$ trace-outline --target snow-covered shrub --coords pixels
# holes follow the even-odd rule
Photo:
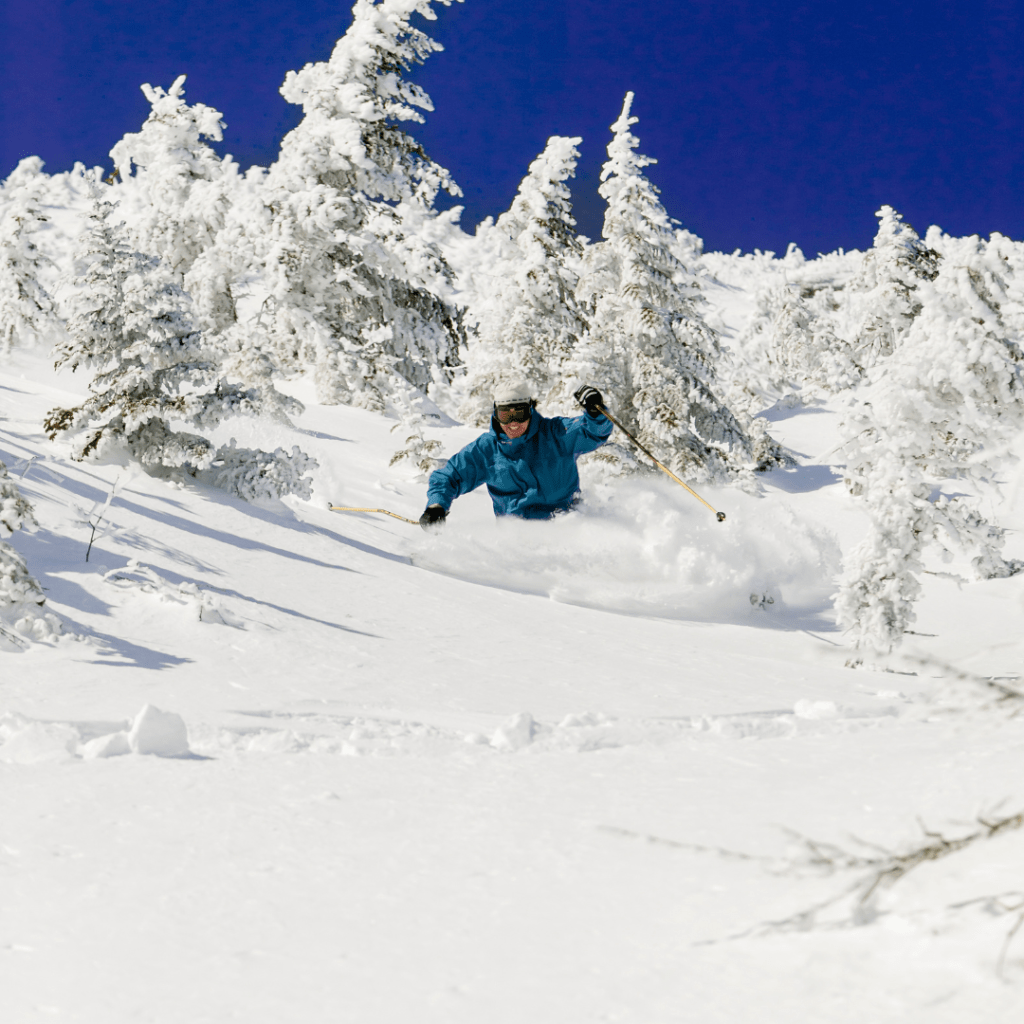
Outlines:
[[[311,477],[304,475],[318,468],[318,463],[294,445],[290,454],[280,447],[272,453],[237,447],[233,438],[229,443],[219,448],[213,461],[200,478],[249,502],[277,499],[292,493],[306,502],[311,498]]]
[[[45,601],[45,597],[37,580],[29,574],[24,558],[8,544],[0,540],[0,608],[6,608],[13,605],[36,604],[41,606]]]
[[[46,599],[38,580],[30,574],[23,556],[5,541],[15,530],[24,529],[33,533],[38,527],[31,505],[24,499],[14,481],[9,477],[5,464],[0,461],[0,633],[6,633],[5,624],[10,623],[19,634],[41,640],[51,639],[62,632],[62,625],[57,617],[42,610]]]
[[[52,299],[41,279],[46,257],[39,249],[36,236],[48,219],[43,207],[42,196],[48,178],[42,171],[43,161],[37,157],[29,157],[22,160],[0,187],[0,352],[8,351],[16,345],[31,345],[56,331],[59,326]]]
[[[629,129],[639,119],[630,116],[633,93],[627,94],[602,171],[600,193],[607,201],[602,242],[587,248],[576,298],[586,310],[590,328],[580,340],[567,367],[564,388],[571,394],[574,381],[588,381],[599,387],[612,409],[658,458],[676,472],[699,481],[770,466],[776,460],[775,449],[761,465],[755,463],[750,439],[735,414],[715,395],[715,365],[722,354],[719,339],[698,311],[699,287],[695,275],[672,254],[679,242],[656,189],[641,170],[654,160],[634,152],[639,142]]]
[[[967,553],[977,573],[988,576],[1008,576],[1020,567],[1001,558],[1002,530],[987,524],[969,496],[943,494],[942,488],[955,480],[957,492],[978,493],[993,485],[993,477],[1024,419],[1024,246],[994,234],[987,244],[976,237],[957,239],[934,235],[943,257],[934,280],[920,279],[915,288],[918,312],[893,352],[876,364],[853,400],[843,423],[847,457],[846,480],[851,493],[864,499],[872,521],[869,535],[847,560],[837,601],[838,617],[858,646],[890,650],[914,621],[913,603],[919,592],[917,578],[925,546],[935,539],[950,552]]]
[[[759,380],[757,390],[765,397],[775,398],[806,388],[834,393],[855,385],[860,379],[860,369],[852,358],[851,346],[837,335],[833,315],[838,306],[832,287],[815,288],[796,283],[784,283],[760,291],[755,295],[756,313],[739,338],[738,346],[744,354],[750,369],[756,369]]]
[[[32,531],[36,529],[37,525],[31,505],[21,494],[17,486],[9,476],[5,465],[0,461],[0,537],[9,537],[14,531],[24,527]]]
[[[444,460],[439,457],[443,445],[438,439],[427,439],[422,434],[417,433],[405,439],[406,448],[395,452],[389,463],[390,467],[403,462],[414,466],[423,479],[435,469],[444,464]]]
[[[459,194],[447,171],[429,159],[418,143],[399,126],[405,121],[423,121],[420,111],[433,109],[428,95],[401,75],[441,47],[410,22],[414,12],[433,20],[432,0],[356,0],[352,24],[329,59],[289,73],[281,91],[287,101],[303,106],[304,119],[286,138],[260,192],[268,215],[251,241],[261,264],[262,320],[277,361],[292,368],[312,361],[319,400],[326,403],[348,403],[384,412],[390,393],[410,383],[421,389],[447,385],[456,362],[461,331],[455,309],[449,300],[451,271],[430,235],[434,198],[440,188]]]
[[[121,590],[141,595],[149,595],[164,603],[184,606],[194,612],[197,620],[208,623],[242,627],[242,623],[224,607],[221,597],[209,590],[201,589],[196,583],[185,580],[175,583],[163,577],[150,567],[140,564],[139,560],[133,558],[122,568],[107,571],[102,578],[105,582]]]
[[[574,295],[578,277],[575,269],[583,248],[575,233],[567,179],[575,174],[580,138],[552,137],[541,155],[533,161],[509,210],[499,217],[492,231],[501,244],[501,254],[470,298],[467,321],[471,328],[465,349],[466,375],[457,382],[461,397],[460,419],[484,427],[490,418],[494,386],[502,376],[515,375],[530,382],[542,410],[560,395],[563,407],[565,366],[586,325]]]

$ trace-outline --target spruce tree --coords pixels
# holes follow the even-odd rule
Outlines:
[[[467,317],[471,330],[466,347],[466,375],[459,383],[462,398],[460,418],[481,426],[489,420],[494,386],[502,376],[512,374],[530,381],[542,409],[553,403],[564,403],[564,380],[567,363],[586,324],[575,297],[582,246],[576,235],[567,180],[574,175],[581,138],[552,137],[529,169],[509,210],[499,217],[493,231],[501,246],[501,254],[491,267],[482,289],[476,293]]]
[[[146,84],[141,87],[152,109],[140,132],[126,134],[110,152],[121,178],[111,193],[128,228],[128,240],[136,250],[159,257],[193,299],[193,317],[210,357],[220,362],[225,374],[259,390],[264,404],[284,415],[301,412],[301,404],[278,393],[271,381],[281,371],[256,309],[242,309],[260,270],[252,238],[268,225],[269,215],[258,196],[266,173],[257,167],[242,177],[230,155],[221,159],[206,140],[221,141],[224,123],[220,112],[201,103],[189,105],[184,101],[184,74],[166,91]]]
[[[140,132],[126,134],[109,153],[121,180],[110,197],[117,202],[119,215],[127,224],[129,243],[138,251],[157,256],[182,280],[199,255],[213,244],[222,226],[238,176],[237,166],[229,156],[222,160],[205,140],[221,141],[224,123],[220,112],[203,104],[188,105],[184,99],[185,74],[178,77],[168,91],[145,83],[141,88],[152,109]]]
[[[775,445],[764,435],[757,448],[732,411],[715,394],[715,364],[722,354],[719,339],[698,311],[699,291],[695,275],[672,254],[678,243],[671,222],[643,168],[655,161],[635,152],[640,142],[629,129],[639,120],[629,114],[634,94],[629,92],[615,124],[599,191],[607,202],[602,241],[588,249],[576,297],[589,312],[590,329],[577,347],[569,369],[571,377],[596,383],[629,429],[663,462],[680,475],[700,480],[771,465],[779,457]]]
[[[872,523],[867,537],[847,560],[837,602],[838,618],[860,648],[887,651],[899,643],[914,619],[913,605],[920,591],[917,577],[930,544],[947,559],[965,557],[979,577],[1007,576],[1024,568],[1022,563],[1001,558],[1002,529],[984,521],[976,498],[992,486],[1009,447],[1024,425],[1024,315],[1024,246],[995,234],[987,244],[976,237],[953,240],[937,233],[928,237],[942,256],[933,279],[919,277],[912,294],[916,309],[907,330],[895,334],[899,343],[876,363],[845,417],[846,481],[851,493],[865,501]]]
[[[440,188],[460,195],[447,171],[432,161],[400,124],[424,120],[419,111],[433,109],[427,94],[402,76],[441,46],[410,23],[414,12],[433,20],[432,0],[356,0],[352,24],[328,60],[288,74],[281,91],[287,101],[303,106],[304,119],[283,141],[280,156],[269,172],[263,194],[270,221],[261,236],[266,294],[263,319],[278,359],[294,367],[313,361],[318,397],[323,403],[348,403],[384,411],[391,394],[448,383],[457,358],[460,330],[457,314],[449,299],[451,271],[437,245],[428,240],[435,196]]]
[[[839,332],[849,343],[852,357],[862,373],[893,353],[902,341],[921,308],[919,289],[920,283],[935,280],[940,264],[940,255],[922,242],[915,230],[890,206],[884,205],[876,213],[880,223],[872,247],[865,255],[860,271],[850,283],[845,300],[840,306]]]
[[[263,453],[228,446],[218,449],[201,434],[179,429],[178,425],[205,432],[232,415],[259,413],[262,407],[259,392],[226,382],[217,363],[205,351],[201,333],[193,328],[189,298],[176,282],[174,273],[156,257],[136,252],[128,244],[123,223],[115,223],[113,206],[97,198],[78,258],[78,310],[68,323],[68,339],[56,349],[56,366],[97,368],[86,401],[77,408],[51,410],[44,424],[52,440],[59,434],[76,436],[73,458],[82,459],[121,444],[146,468],[183,469],[192,474],[209,469],[212,482],[226,485],[244,497],[260,496],[247,476],[246,462],[257,465],[256,476],[294,482],[297,476],[290,470],[276,475]],[[280,451],[274,454],[292,466],[300,452],[289,456]],[[308,498],[308,484],[299,484],[297,492]]]
[[[8,351],[16,345],[31,345],[41,338],[55,334],[59,329],[59,320],[54,310],[54,304],[41,279],[47,260],[39,248],[35,237],[48,220],[42,201],[42,192],[47,179],[42,170],[43,162],[37,157],[29,157],[22,160],[0,187],[0,352]]]

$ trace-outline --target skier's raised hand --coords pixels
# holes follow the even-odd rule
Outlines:
[[[426,508],[419,519],[419,525],[426,530],[439,529],[443,524],[447,515],[447,510],[442,506],[438,504],[432,504]]]
[[[602,395],[598,390],[589,385],[584,384],[574,392],[574,397],[579,404],[583,407],[588,416],[595,417],[602,415],[598,408],[604,404]]]

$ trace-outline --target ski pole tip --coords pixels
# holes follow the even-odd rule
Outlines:
[[[725,521],[727,515],[723,512],[717,512],[716,515],[718,521],[721,522]]]

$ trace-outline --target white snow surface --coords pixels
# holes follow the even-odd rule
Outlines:
[[[834,409],[824,404],[770,411],[773,433],[797,455],[797,468],[765,475],[762,496],[715,488],[702,495],[728,515],[724,523],[666,478],[612,479],[587,466],[583,510],[548,523],[494,522],[485,491],[459,499],[439,535],[379,515],[329,513],[328,501],[419,515],[426,482],[388,459],[401,442],[388,419],[352,408],[315,406],[308,380],[289,385],[308,407],[293,429],[267,420],[231,426],[240,445],[300,447],[320,462],[312,499],[249,505],[207,486],[174,486],[123,464],[74,463],[39,427],[46,411],[83,393],[83,379],[53,374],[43,353],[14,351],[0,371],[0,456],[35,511],[41,530],[12,537],[66,631],[48,641],[11,638],[0,652],[0,1016],[4,1022],[461,1022],[913,1022],[1020,1021],[1024,1000],[1024,831],[1010,826],[881,884],[862,902],[873,859],[933,845],[923,828],[953,840],[1024,811],[1024,713],[992,687],[1024,675],[1024,576],[959,583],[956,569],[924,576],[916,633],[888,663],[853,670],[830,606],[840,559],[859,540],[867,520],[843,488]],[[1011,530],[1006,555],[1023,556],[1024,488],[1017,477],[992,515]],[[451,455],[477,431],[441,425],[429,431]],[[89,527],[113,490],[86,562]]]

